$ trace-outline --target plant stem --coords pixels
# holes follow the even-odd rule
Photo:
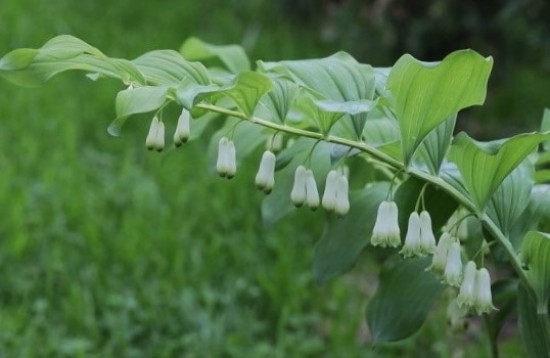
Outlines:
[[[248,117],[244,113],[210,104],[202,103],[197,105],[197,107],[203,109],[246,120],[264,127],[294,135],[300,136],[342,145],[357,149],[370,155],[374,158],[394,168],[405,172],[412,176],[422,180],[442,190],[448,194],[468,210],[477,215],[487,229],[504,248],[509,258],[511,263],[521,280],[532,290],[531,286],[527,283],[527,278],[516,253],[509,240],[488,215],[479,211],[471,200],[462,193],[439,177],[434,176],[430,174],[417,169],[405,166],[405,164],[372,146],[365,143],[330,135],[325,136],[321,133],[292,127],[286,125],[273,122],[257,117]]]

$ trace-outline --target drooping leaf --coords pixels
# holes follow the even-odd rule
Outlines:
[[[508,236],[516,222],[528,205],[530,200],[533,184],[533,167],[530,162],[525,161],[508,175],[494,193],[489,200],[487,208],[487,215],[494,221],[504,234]]]
[[[388,260],[382,269],[380,276],[380,284],[375,294],[368,303],[366,314],[367,323],[375,342],[382,342],[395,341],[406,338],[416,332],[425,321],[430,309],[445,287],[436,278],[432,273],[424,271],[430,264],[430,258],[401,259],[395,256],[393,260]]]
[[[454,114],[441,123],[426,136],[420,145],[417,153],[425,165],[427,165],[429,172],[434,175],[438,175],[441,164],[442,164],[449,147],[452,138],[456,120],[456,114]]]
[[[525,350],[530,358],[550,358],[550,338],[548,334],[547,328],[544,323],[544,320],[549,318],[537,314],[537,305],[531,299],[527,288],[520,284],[518,291],[518,315],[520,336]]]
[[[462,109],[470,106],[482,104],[485,100],[487,83],[493,62],[491,57],[485,58],[471,50],[454,51],[440,62],[434,63],[421,62],[409,55],[402,56],[393,67],[387,81],[387,85],[393,97],[394,111],[400,123],[403,155],[405,163],[409,163],[415,151],[427,134],[442,122]]]
[[[146,82],[140,71],[130,62],[125,60],[109,58],[100,51],[81,40],[69,35],[60,35],[46,42],[40,49],[20,49],[12,51],[0,59],[0,75],[10,81],[22,86],[33,87],[40,86],[55,75],[68,70],[81,70],[93,74],[120,79],[126,83],[134,82],[142,85]]]
[[[546,139],[550,138],[550,133],[531,133],[518,135],[508,139],[482,143],[474,140],[464,133],[460,133],[454,140],[449,153],[449,159],[456,164],[460,171],[463,182],[478,210],[483,211],[490,197],[502,182],[529,154],[535,150],[539,143]]]
[[[284,150],[278,155],[277,162],[281,158],[288,157],[292,158],[290,162],[275,173],[275,185],[271,194],[263,200],[261,210],[263,222],[266,226],[270,226],[291,212],[295,209],[290,199],[290,195],[293,185],[295,168],[299,165],[304,165],[312,169],[317,182],[319,193],[323,191],[326,176],[331,167],[330,156],[332,146],[328,143],[324,142],[320,142],[307,138],[299,138],[291,147]],[[311,156],[309,160],[307,158],[311,151]]]
[[[243,48],[238,45],[215,45],[207,43],[195,37],[191,37],[186,40],[181,47],[180,52],[185,58],[191,61],[200,61],[212,67],[214,66],[223,67],[232,73],[236,74],[242,71],[246,71],[250,70],[250,62]]]
[[[316,245],[313,263],[313,270],[316,281],[321,284],[345,272],[351,268],[370,239],[380,202],[385,199],[389,188],[388,183],[379,182],[359,191],[350,193],[350,211],[343,217],[331,216],[326,223],[324,232],[320,240]]]
[[[550,293],[550,234],[533,231],[529,231],[523,240],[521,248],[521,258],[526,272],[525,272],[530,285],[534,290],[537,297],[537,304],[536,308],[538,314],[544,314],[548,315],[548,309]]]
[[[268,112],[267,116],[264,118],[272,119],[277,122],[284,123],[290,110],[291,106],[295,99],[299,91],[299,86],[291,81],[278,77],[272,77],[272,89],[267,94],[267,96],[262,97],[261,102],[263,106]]]

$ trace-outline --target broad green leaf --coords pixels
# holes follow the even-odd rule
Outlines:
[[[506,177],[498,188],[494,193],[489,200],[487,208],[487,214],[497,225],[505,235],[509,236],[512,228],[516,225],[516,221],[524,211],[529,203],[533,186],[533,167],[530,162],[525,161]]]
[[[296,84],[284,78],[271,77],[272,83],[273,85],[271,91],[268,92],[266,96],[262,97],[261,103],[268,112],[266,118],[273,119],[280,123],[284,123],[292,105],[299,91],[299,86]]]
[[[127,118],[134,114],[151,112],[160,108],[166,100],[167,95],[169,91],[169,87],[165,87],[143,86],[145,87],[129,88],[118,93],[116,99],[116,108],[117,118],[108,126],[108,133],[114,136],[119,136]]]
[[[541,132],[549,132],[550,130],[550,109],[546,108],[544,111],[543,117],[541,125]],[[549,151],[550,151],[550,141],[544,141],[543,144],[544,150]]]
[[[537,299],[537,313],[548,315],[548,309],[550,293],[550,234],[533,231],[529,231],[523,240],[521,250],[521,257],[529,283],[536,293]]]
[[[518,135],[508,139],[489,142],[477,142],[464,133],[460,133],[455,139],[449,153],[449,160],[455,163],[460,171],[464,185],[468,191],[476,206],[480,212],[484,210],[488,200],[505,178],[532,152],[536,149],[539,143],[546,139],[550,138],[550,133],[534,133]]]
[[[430,258],[412,259],[403,260],[399,257],[395,257],[387,262],[382,269],[380,276],[380,284],[375,294],[368,303],[366,314],[367,323],[375,342],[395,341],[406,338],[416,332],[422,326],[432,306],[445,287],[436,278],[432,273],[424,271],[430,264]]]
[[[456,120],[456,114],[454,114],[441,123],[426,136],[420,145],[417,154],[423,161],[428,168],[430,173],[434,175],[438,175],[440,167],[447,153],[452,138]]]
[[[518,316],[520,336],[525,350],[530,358],[550,358],[550,339],[548,329],[544,323],[544,320],[549,318],[537,315],[537,310],[536,303],[532,301],[527,288],[520,284],[518,291]]]
[[[419,61],[410,55],[405,55],[400,58],[393,67],[387,81],[387,86],[393,97],[394,111],[400,123],[403,155],[406,164],[409,163],[415,151],[426,135],[442,122],[462,109],[470,106],[483,104],[485,100],[487,83],[492,67],[493,61],[491,57],[485,58],[472,50],[462,50],[451,53],[440,62],[428,63]]]
[[[550,169],[546,169],[548,170],[538,170],[535,174],[535,179],[536,183],[550,183]]]
[[[211,81],[207,70],[201,63],[188,61],[180,54],[176,51],[170,50],[156,50],[144,54],[131,61],[144,75],[148,84],[155,85],[163,85],[177,87],[181,82],[185,80],[202,85],[210,85]]]
[[[232,83],[222,87],[218,92],[213,92],[216,94],[223,94],[229,96],[243,113],[248,117],[252,117],[255,109],[262,96],[271,90],[272,86],[271,80],[266,76],[256,72],[247,71],[239,74]]]
[[[550,184],[543,184],[541,185],[535,185],[532,189],[531,198],[530,202],[531,210],[539,217],[550,219]]]
[[[126,60],[109,58],[103,54],[99,50],[72,36],[62,35],[54,38],[47,42],[39,49],[20,49],[12,51],[0,59],[0,75],[18,85],[32,87],[40,86],[52,77],[62,72],[70,70],[80,70],[101,76],[105,76],[120,79],[126,83],[144,84],[145,80],[142,74],[133,64]]]
[[[243,48],[238,45],[213,45],[205,42],[195,37],[191,37],[186,40],[181,47],[180,52],[185,58],[191,61],[200,61],[206,64],[210,67],[222,65],[222,66],[232,73],[236,74],[240,72],[250,70],[250,62]]]
[[[313,270],[316,281],[321,284],[345,272],[351,268],[370,239],[380,202],[386,198],[389,187],[388,183],[379,182],[359,191],[350,193],[350,211],[343,217],[330,216],[325,226],[324,232],[320,240],[316,245],[313,263]]]
[[[364,127],[363,135],[365,143],[375,146],[379,146],[385,144],[398,141],[399,139],[399,127],[398,122],[394,120],[389,118],[375,118],[371,119],[369,118]]]
[[[304,165],[312,170],[315,176],[320,196],[323,191],[326,176],[331,168],[330,160],[331,144],[324,142],[320,142],[307,138],[300,138],[289,148],[280,153],[277,160],[279,163],[279,157],[284,157],[291,153],[291,162],[276,172],[275,179],[275,185],[272,192],[263,200],[261,210],[263,222],[266,226],[270,226],[295,209],[290,199],[290,195],[293,184],[295,168],[299,165]],[[308,160],[308,156],[311,151],[311,156]],[[299,210],[308,210],[306,207]]]

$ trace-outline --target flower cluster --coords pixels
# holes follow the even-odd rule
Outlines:
[[[490,276],[488,270],[484,268],[477,270],[474,261],[469,261],[463,268],[461,246],[458,238],[447,231],[443,232],[437,244],[433,232],[430,214],[424,210],[419,214],[415,211],[409,215],[407,231],[404,244],[400,252],[404,257],[432,255],[432,264],[428,269],[441,277],[443,282],[453,287],[460,287],[460,292],[456,301],[461,310],[474,310],[479,314],[490,312],[494,307],[492,303]],[[393,247],[398,247],[401,243],[398,219],[398,209],[396,203],[392,201],[382,201],[379,206],[375,223],[371,238],[372,246]],[[461,224],[456,220],[454,224],[447,224],[447,228]]]
[[[305,204],[312,210],[316,210],[319,206],[320,200],[316,182],[312,169],[306,169],[303,165],[299,165],[295,171],[293,188],[290,195],[292,203],[296,206],[299,207]]]
[[[225,136],[219,140],[218,149],[218,154],[216,168],[220,176],[229,179],[233,178],[235,176],[237,168],[236,157],[236,152],[234,143]]]
[[[165,128],[164,123],[156,114],[152,119],[145,143],[147,149],[161,151],[165,148]],[[179,147],[188,140],[190,135],[190,113],[184,107],[178,119],[178,120],[175,132],[173,138],[174,146]]]
[[[276,156],[271,150],[267,150],[263,153],[262,157],[257,174],[255,178],[255,183],[258,189],[261,190],[267,194],[271,192],[275,183],[275,172]]]
[[[339,215],[344,215],[349,211],[350,207],[349,197],[348,196],[349,186],[347,176],[336,170],[331,170],[326,177],[325,187],[322,199],[322,206],[328,211],[333,211]]]

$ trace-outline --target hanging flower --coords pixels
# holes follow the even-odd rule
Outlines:
[[[229,179],[233,178],[236,173],[236,155],[234,143],[224,136],[225,137],[220,138],[218,148],[218,154],[216,167],[218,172],[221,177],[225,177]]]
[[[158,116],[154,116],[151,122],[145,144],[147,149],[152,150],[163,151],[165,143],[164,142],[164,123],[159,120]]]
[[[447,322],[451,329],[455,332],[459,332],[464,330],[467,326],[468,320],[467,322],[466,317],[467,311],[462,308],[459,304],[455,298],[449,304],[447,308],[446,313]]]
[[[482,268],[477,271],[475,281],[475,285],[474,292],[475,290],[474,307],[478,315],[492,311],[490,310],[496,309],[493,305],[492,301],[491,286],[491,282],[489,273],[486,268]]]
[[[422,254],[421,237],[421,225],[420,218],[417,212],[412,212],[409,218],[407,232],[402,250],[399,252],[405,257],[409,257],[418,255]]]
[[[336,197],[336,204],[334,210],[337,214],[342,216],[347,214],[350,208],[349,195],[349,186],[347,178],[345,175],[340,175],[337,180]]]
[[[336,205],[337,185],[338,180],[339,176],[338,172],[335,170],[331,170],[327,175],[325,185],[324,193],[322,199],[322,205],[326,210],[330,211],[334,210]]]
[[[444,277],[447,283],[452,286],[459,287],[461,282],[462,276],[462,268],[461,253],[460,244],[457,242],[453,242],[450,247],[448,251],[448,255],[444,273]]]
[[[445,232],[441,235],[433,256],[431,265],[428,269],[432,271],[437,274],[442,274],[445,272],[445,268],[447,263],[448,252],[450,247],[454,240],[449,233]]]
[[[186,109],[184,107],[179,117],[173,139],[174,144],[177,148],[187,141],[190,135],[190,112]]]
[[[269,150],[273,152],[277,152],[281,150],[283,146],[283,135],[278,132],[271,136],[268,136],[266,142],[266,150]]]
[[[293,187],[291,193],[291,200],[294,205],[298,207],[302,206],[306,200],[306,180],[307,176],[305,166],[300,165],[295,169],[294,182]]]
[[[469,309],[473,307],[475,302],[476,282],[477,271],[475,262],[469,261],[466,265],[464,271],[464,275],[463,279],[457,299],[458,304],[465,309]]]
[[[396,247],[401,244],[400,233],[398,222],[398,208],[394,201],[383,201],[379,206],[376,220],[370,242],[374,246],[380,246],[384,247],[388,246],[392,247]]]
[[[431,221],[431,217],[427,211],[422,211],[420,214],[420,246],[422,254],[430,254],[434,252],[436,247],[436,241],[433,233]]]
[[[308,169],[306,172],[306,203],[310,209],[315,210],[318,208],[320,201],[319,195],[315,178],[312,170]]]
[[[274,175],[275,170],[276,158],[273,152],[267,150],[263,153],[262,157],[257,174],[255,178],[255,183],[258,188],[268,194],[270,193],[274,185],[275,180]]]

